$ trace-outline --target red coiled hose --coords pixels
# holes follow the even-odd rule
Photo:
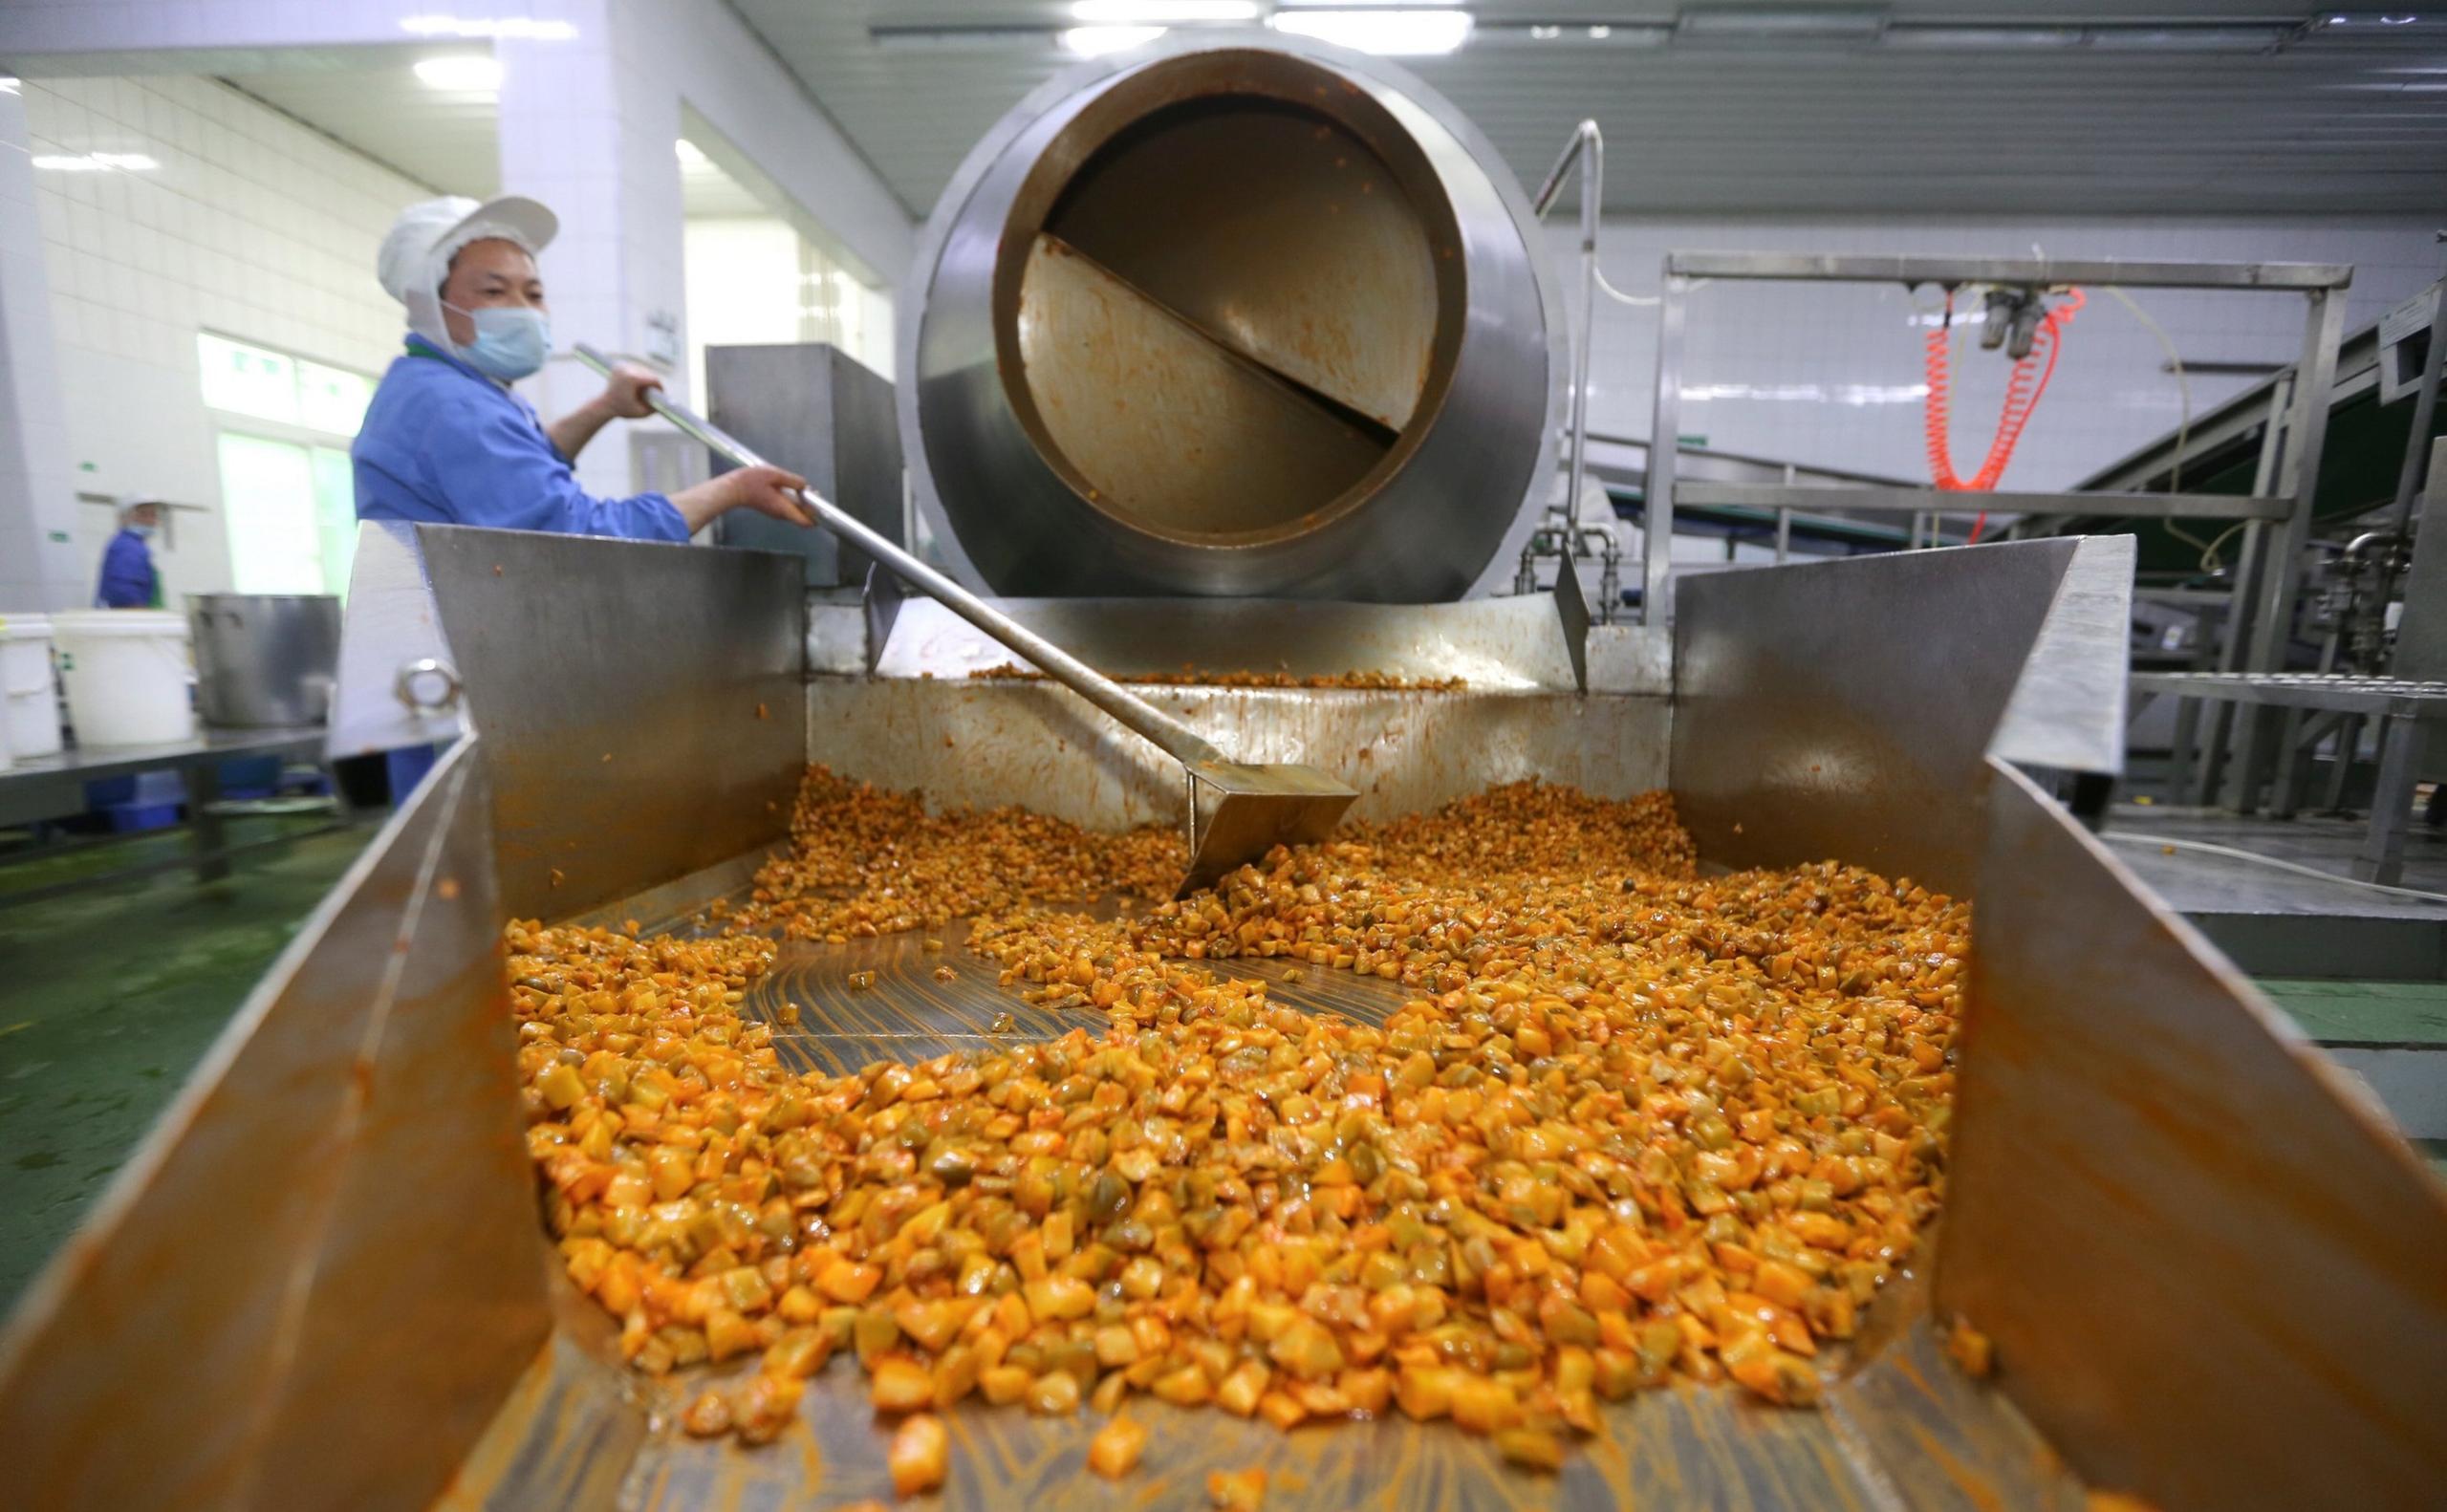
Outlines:
[[[2061,330],[2087,301],[2080,289],[2069,289],[2065,301],[2045,311],[2035,330],[2030,353],[2014,364],[2004,395],[1998,429],[1980,470],[1967,480],[1957,475],[1952,463],[1950,438],[1951,335],[1954,294],[1947,292],[1944,324],[1930,333],[1926,341],[1925,441],[1933,483],[1941,491],[1990,492],[1996,488],[2031,417],[2051,379],[2061,347]],[[1986,514],[1981,512],[1968,538],[1976,544],[1984,529]]]

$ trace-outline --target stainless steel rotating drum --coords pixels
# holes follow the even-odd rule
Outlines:
[[[1472,126],[1413,78],[1380,59],[1288,40],[1184,45],[1085,64],[1033,94],[988,134],[956,175],[925,230],[901,321],[900,424],[920,508],[961,577],[1001,594],[1299,596],[1400,602],[1451,599],[1509,577],[1517,549],[1548,496],[1565,380],[1561,311],[1521,187]]]

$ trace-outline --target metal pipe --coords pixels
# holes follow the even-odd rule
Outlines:
[[[1657,371],[1650,443],[1643,486],[1643,596],[1641,624],[1663,627],[1670,620],[1669,591],[1679,420],[1679,392],[1687,279],[1670,274],[1663,279],[1660,294]]]
[[[1230,764],[1230,758],[1204,737],[1028,629],[813,491],[802,489],[795,495],[820,525],[863,551],[911,585],[934,598],[1184,765],[1205,762]],[[653,408],[676,427],[739,466],[769,465],[737,440],[656,391],[646,396]],[[597,351],[581,343],[573,349],[581,360],[608,377],[612,364]]]
[[[1568,481],[1564,518],[1568,529],[1575,528],[1585,467],[1589,378],[1593,339],[1597,273],[1597,241],[1602,209],[1603,142],[1601,130],[1593,119],[1581,121],[1533,200],[1533,213],[1542,221],[1576,160],[1580,163],[1581,311],[1574,354],[1574,374],[1570,399]]]

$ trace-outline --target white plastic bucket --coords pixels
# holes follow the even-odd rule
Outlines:
[[[62,742],[52,666],[53,624],[48,615],[12,613],[0,616],[0,725],[5,725],[6,746],[14,759],[32,759],[58,753]]]
[[[67,611],[52,616],[70,711],[81,746],[120,746],[169,744],[190,739],[195,731],[189,686],[191,680],[190,632],[184,615],[162,611]]]

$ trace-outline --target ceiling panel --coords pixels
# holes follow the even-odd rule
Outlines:
[[[413,73],[414,62],[440,50],[422,47],[286,50],[258,70],[227,72],[219,76],[227,82],[328,136],[440,192],[489,198],[498,184],[497,109],[492,96],[477,93],[444,93],[422,83]]]
[[[438,51],[430,46],[291,51],[262,59],[253,67],[218,76],[245,93],[439,192],[488,199],[499,187],[497,102],[490,95],[439,93],[414,76],[413,62]],[[694,113],[686,113],[683,129],[700,150],[680,155],[683,208],[688,217],[775,215],[782,196],[768,182],[745,183],[754,170]]]
[[[1588,38],[1588,25],[1670,24],[1681,7],[1585,0],[1479,0],[1480,35],[1456,55],[1408,62],[1473,119],[1525,180],[1540,174],[1579,119],[1593,116],[1608,133],[1608,207],[1648,213],[2431,213],[2447,201],[2447,37],[2439,30],[2333,32],[2268,52],[2219,53],[2162,46],[1994,47],[1938,51],[1817,43],[1635,48]],[[925,214],[970,145],[1019,97],[1072,61],[1051,40],[1070,6],[1042,0],[732,0],[917,214]],[[1908,25],[2288,26],[2325,12],[2224,0],[1899,0],[1862,9]],[[1552,40],[1500,27],[1555,24]],[[901,33],[879,44],[872,28]]]

